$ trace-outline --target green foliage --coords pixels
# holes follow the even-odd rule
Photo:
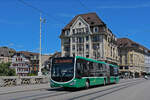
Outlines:
[[[28,76],[37,76],[37,74],[35,73],[29,73]]]
[[[16,75],[15,70],[16,69],[10,69],[9,67],[11,63],[0,63],[0,76],[15,76]]]
[[[37,76],[38,75],[38,71],[30,71],[32,72],[28,73],[28,76]]]

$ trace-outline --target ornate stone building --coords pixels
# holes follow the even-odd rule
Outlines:
[[[144,55],[145,61],[144,72],[146,73],[150,73],[150,50],[145,50],[145,57]]]
[[[62,32],[60,36],[61,40],[61,51],[62,49],[61,55],[64,56],[81,56],[89,58],[91,58],[104,61],[107,62],[117,64],[119,59],[118,54],[117,43],[117,39],[116,37],[106,25],[97,15],[96,13],[88,13],[86,14],[81,14],[74,17],[62,30]]]
[[[117,41],[118,46],[119,50],[120,61],[119,66],[120,64],[120,71],[122,76],[126,75],[127,76],[137,77],[141,76],[144,71],[145,61],[145,51],[148,50],[148,49],[141,45],[127,38],[119,38]]]

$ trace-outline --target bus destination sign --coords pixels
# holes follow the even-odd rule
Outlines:
[[[55,59],[54,63],[73,63],[72,59]]]

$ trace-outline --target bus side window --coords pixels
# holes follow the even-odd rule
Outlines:
[[[103,68],[102,64],[98,63],[98,76],[103,76]]]
[[[77,75],[80,75],[82,77],[87,77],[88,75],[87,70],[88,70],[87,66],[86,62],[87,63],[85,60],[79,59],[77,61]]]
[[[119,72],[118,67],[114,67],[114,76],[118,76]]]
[[[78,76],[81,76],[81,64],[78,62],[76,66],[76,71]]]
[[[99,67],[97,62],[96,64],[95,62],[94,67],[95,76],[99,76],[100,70],[97,68]]]
[[[93,62],[90,62],[89,65],[89,69],[92,70],[93,70]]]
[[[103,72],[103,76],[106,76],[107,72],[107,65],[106,64],[102,64]]]
[[[110,76],[114,76],[114,69],[111,65],[110,68]]]
[[[88,77],[89,73],[88,70],[89,72],[88,67],[88,65],[85,61],[83,64],[83,72],[82,76],[84,77]]]
[[[90,70],[89,74],[91,75],[88,76],[94,76],[94,69],[93,62],[90,62],[89,65],[89,72]]]

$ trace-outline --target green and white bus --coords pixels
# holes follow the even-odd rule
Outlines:
[[[118,71],[118,67],[119,66],[110,64],[100,61],[99,61],[92,59],[87,58],[78,56],[74,57],[66,57],[54,58],[52,61],[51,73],[50,78],[50,86],[53,87],[61,87],[68,88],[66,87],[75,88],[80,88],[84,87],[87,88],[91,86],[107,84],[114,83],[118,83],[119,81]]]

